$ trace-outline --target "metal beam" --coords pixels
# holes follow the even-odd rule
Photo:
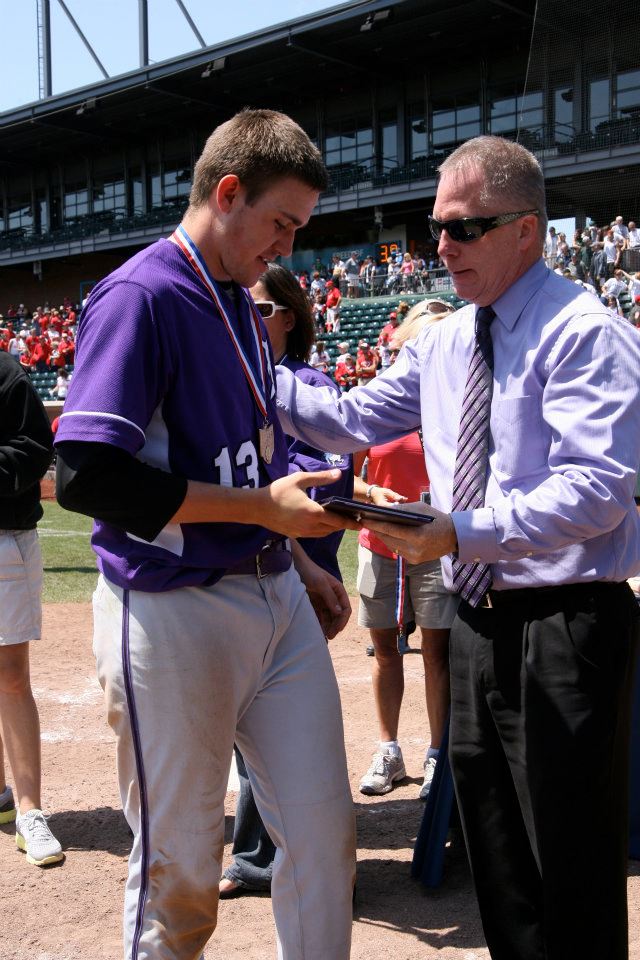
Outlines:
[[[140,68],[148,66],[149,62],[149,45],[148,41],[149,37],[148,28],[148,0],[138,0],[139,12],[139,64]]]
[[[42,56],[42,70],[41,87],[40,96],[46,98],[51,97],[52,93],[52,71],[51,48],[51,31],[50,8],[50,0],[40,0]]]
[[[191,28],[199,43],[202,49],[207,47],[206,42],[198,30],[182,0],[175,0],[178,6]]]
[[[103,75],[104,79],[109,79],[109,75],[95,52],[63,0],[57,0],[60,6],[74,28]]]

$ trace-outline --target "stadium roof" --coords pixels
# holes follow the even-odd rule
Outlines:
[[[101,143],[107,149],[133,142],[147,131],[160,127],[173,133],[185,127],[185,110],[191,126],[201,120],[210,129],[245,105],[288,108],[333,91],[343,96],[376,78],[379,83],[401,83],[405,63],[414,69],[417,60],[452,62],[457,52],[473,42],[480,53],[511,25],[530,26],[536,0],[354,0],[334,7],[251,34],[55,96],[0,114],[0,167],[23,166],[25,155],[46,161],[85,149],[94,151]]]

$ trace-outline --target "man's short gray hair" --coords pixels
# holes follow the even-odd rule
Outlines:
[[[440,175],[463,175],[474,170],[482,172],[484,183],[479,198],[482,205],[491,208],[493,213],[515,212],[520,209],[537,209],[539,213],[539,236],[544,243],[547,227],[546,200],[544,178],[541,167],[534,155],[520,144],[495,136],[481,136],[470,140],[459,146],[439,167]]]

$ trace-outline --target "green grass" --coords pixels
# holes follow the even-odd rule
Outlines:
[[[44,516],[38,526],[44,566],[43,603],[77,602],[90,601],[97,579],[95,556],[90,546],[91,519],[64,510],[54,501],[43,501]],[[357,532],[346,530],[338,556],[346,590],[352,596],[356,594],[357,556]]]
[[[92,522],[89,518],[63,510],[55,501],[43,501],[44,515],[38,526],[39,537],[43,556],[44,572],[43,603],[54,603],[89,601],[95,588],[97,573],[95,557],[90,545]]]

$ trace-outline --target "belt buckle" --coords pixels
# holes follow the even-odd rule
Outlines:
[[[483,596],[481,601],[479,605],[481,609],[493,609],[493,605],[489,590]]]
[[[261,558],[261,552],[255,556],[256,566],[256,574],[258,579],[260,580],[266,577],[267,573],[262,571]]]

